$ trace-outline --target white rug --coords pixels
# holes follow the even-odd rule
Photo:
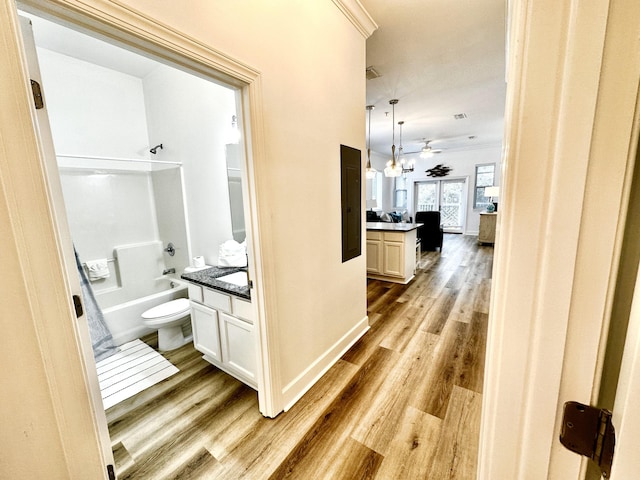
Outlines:
[[[96,364],[102,398],[105,410],[122,401],[177,373],[179,370],[155,350],[141,340],[137,339],[120,346],[120,351],[110,357],[102,360]]]

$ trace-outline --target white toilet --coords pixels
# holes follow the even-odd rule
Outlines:
[[[185,298],[179,298],[154,307],[142,313],[143,322],[147,327],[158,330],[158,351],[169,351],[180,347],[192,340],[192,336],[185,337],[183,333],[182,326],[189,317],[190,313],[189,300]]]

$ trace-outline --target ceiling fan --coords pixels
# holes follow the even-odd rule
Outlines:
[[[434,154],[438,154],[442,152],[442,150],[440,149],[433,149],[430,144],[431,140],[426,141],[425,139],[425,146],[421,149],[420,156],[422,158],[429,158],[433,156]]]

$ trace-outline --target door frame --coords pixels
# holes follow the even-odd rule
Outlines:
[[[464,186],[462,194],[463,198],[461,199],[462,219],[462,223],[460,231],[444,228],[444,233],[459,233],[463,234],[466,230],[467,218],[467,213],[469,197],[469,176],[460,176],[458,177],[436,178],[422,178],[413,180],[412,207],[414,214],[417,212],[417,203],[418,197],[417,192],[419,184],[426,183],[431,183],[436,184],[436,192],[438,199],[438,210],[441,211],[441,206],[442,184],[448,182],[462,182]]]
[[[553,0],[527,0],[510,3],[507,101],[503,152],[501,201],[494,261],[478,469],[478,479],[584,478],[587,460],[563,448],[558,441],[563,403],[570,400],[596,404],[603,356],[616,281],[638,135],[638,88],[640,84],[640,26],[636,21],[640,14],[640,6],[633,0],[611,0],[600,2],[573,0],[559,4]]]
[[[42,354],[49,366],[46,372],[57,414],[59,430],[64,441],[70,471],[91,471],[87,465],[101,464],[104,475],[104,457],[98,462],[89,460],[91,445],[104,451],[104,440],[98,432],[104,430],[104,411],[95,407],[97,376],[94,367],[87,365],[88,336],[76,321],[71,301],[69,265],[73,250],[67,225],[57,217],[53,207],[60,194],[47,186],[47,159],[31,109],[32,102],[26,61],[18,24],[16,5],[13,0],[5,0],[0,11],[0,29],[4,38],[3,58],[10,59],[2,66],[11,82],[4,103],[11,106],[3,112],[15,119],[12,141],[6,145],[4,160],[0,165],[7,178],[6,194],[15,204],[27,203],[40,209],[13,209],[12,218],[18,232],[17,243],[23,258],[23,270],[31,282],[28,290],[29,302],[36,311],[47,312],[46,318],[34,323],[38,337],[46,340],[41,343]],[[279,372],[277,333],[270,311],[275,304],[264,285],[273,284],[273,272],[264,268],[263,261],[271,252],[269,225],[259,222],[259,199],[265,190],[260,169],[265,157],[261,77],[260,72],[173,29],[116,2],[97,0],[90,4],[68,0],[56,0],[45,3],[29,0],[20,3],[21,8],[61,23],[72,24],[142,49],[196,72],[240,89],[238,110],[244,130],[244,166],[247,182],[246,197],[248,249],[252,252],[249,268],[254,272],[254,288],[252,294],[255,303],[258,394],[261,413],[272,418],[283,409]],[[93,425],[94,443],[78,436],[83,421]],[[52,311],[52,302],[59,308]],[[45,248],[47,238],[52,243]],[[76,398],[68,398],[72,391]],[[21,180],[12,183],[13,177]]]

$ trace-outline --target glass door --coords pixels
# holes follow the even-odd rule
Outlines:
[[[444,231],[450,233],[461,233],[464,231],[466,192],[465,185],[467,180],[463,179],[453,179],[449,180],[439,180],[420,182],[416,182],[415,203],[415,211],[428,211],[439,210],[441,213],[441,220]]]

